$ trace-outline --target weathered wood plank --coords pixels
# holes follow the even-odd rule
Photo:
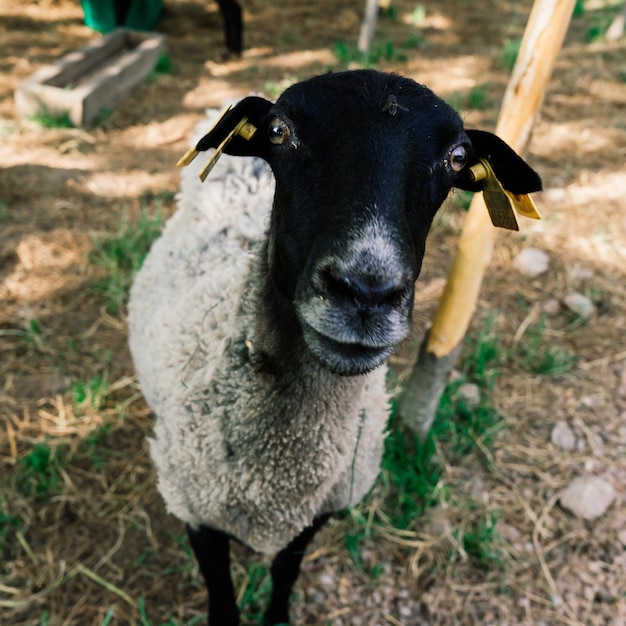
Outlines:
[[[164,36],[152,33],[142,33],[119,28],[97,41],[67,55],[50,65],[44,67],[18,85],[15,94],[15,100],[18,116],[29,117],[43,110],[53,115],[68,114],[71,121],[75,126],[89,127],[103,110],[112,108],[127,97],[135,86],[141,83],[154,68],[165,47]]]

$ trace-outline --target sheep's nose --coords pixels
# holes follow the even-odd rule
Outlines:
[[[331,297],[341,300],[352,300],[360,309],[369,310],[384,305],[394,306],[400,304],[404,299],[411,281],[404,275],[390,275],[383,272],[373,273],[359,270],[359,268],[347,269],[336,267],[326,267],[319,272],[320,286]]]

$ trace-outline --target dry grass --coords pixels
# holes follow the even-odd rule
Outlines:
[[[180,523],[165,514],[144,442],[153,422],[136,384],[127,348],[124,308],[112,313],[97,285],[107,271],[92,262],[96,241],[116,234],[124,218],[136,225],[144,209],[171,214],[178,175],[172,166],[205,108],[251,91],[274,90],[299,77],[326,70],[335,40],[354,41],[358,29],[362,0],[315,4],[296,0],[280,6],[261,0],[246,3],[248,53],[238,62],[216,65],[222,35],[213,5],[170,0],[162,23],[175,71],[145,85],[96,130],[43,129],[13,117],[12,92],[18,80],[91,38],[76,2],[41,0],[35,5],[0,0],[3,72],[0,76],[0,557],[0,624],[39,625],[195,624],[205,611],[205,596]],[[544,177],[546,191],[535,198],[546,219],[500,238],[470,336],[477,337],[487,316],[494,320],[498,341],[498,379],[488,403],[497,410],[500,428],[492,439],[465,428],[466,453],[460,456],[458,440],[442,437],[434,441],[437,474],[435,504],[400,528],[395,515],[396,493],[390,468],[358,511],[337,518],[318,536],[304,565],[293,612],[294,624],[368,625],[625,625],[626,621],[626,519],[623,489],[626,479],[626,231],[623,210],[626,187],[624,42],[587,42],[587,34],[617,7],[588,1],[586,13],[574,21],[534,133],[529,159]],[[381,40],[393,41],[399,54],[380,66],[414,76],[446,97],[467,103],[472,86],[483,85],[484,109],[463,112],[469,126],[492,126],[507,79],[499,61],[504,41],[521,35],[529,3],[443,1],[425,4],[426,18],[418,28],[424,42],[417,50],[400,46],[416,32],[413,3],[397,0],[395,19],[380,20]],[[417,341],[434,308],[463,221],[454,199],[440,214],[434,228],[416,305],[416,342],[394,359],[399,380],[409,371]],[[587,473],[602,475],[616,487],[618,500],[601,519],[585,523],[558,507],[558,493],[572,477]],[[238,547],[235,576],[252,624],[265,563]],[[550,252],[550,271],[536,280],[516,274],[511,261],[520,249],[531,244]],[[598,310],[585,324],[563,307],[544,317],[544,303],[576,290],[591,296]],[[560,373],[537,373],[536,362],[556,349],[577,359]],[[578,441],[572,452],[549,443],[552,428],[559,419],[568,422]]]

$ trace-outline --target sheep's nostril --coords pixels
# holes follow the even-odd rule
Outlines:
[[[350,299],[359,305],[370,307],[385,305],[396,305],[401,303],[407,291],[408,281],[402,277],[394,277],[381,274],[372,274],[355,271],[342,271],[337,268],[327,268],[320,273],[322,288],[331,296],[342,299]]]

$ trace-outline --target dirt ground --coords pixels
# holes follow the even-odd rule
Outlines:
[[[337,42],[353,44],[358,36],[364,0],[244,0],[246,51],[242,58],[220,63],[223,39],[217,6],[210,2],[168,0],[157,30],[165,34],[172,70],[144,83],[94,129],[48,128],[16,117],[12,95],[19,80],[93,39],[77,0],[0,1],[0,625],[193,624],[205,611],[205,596],[180,523],[165,514],[145,445],[152,418],[139,393],[127,347],[124,311],[108,312],[97,285],[104,271],[92,261],[97,240],[117,232],[124,220],[134,223],[145,207],[171,214],[179,178],[175,164],[204,110],[253,91],[275,96],[290,82],[346,64],[335,52]],[[581,15],[574,17],[528,151],[528,160],[543,176],[545,191],[534,198],[545,218],[539,222],[523,221],[521,233],[501,232],[471,333],[493,316],[504,356],[492,398],[505,423],[482,461],[474,451],[464,463],[447,463],[441,484],[452,494],[402,533],[384,524],[383,480],[361,511],[375,529],[361,537],[358,564],[344,539],[355,523],[348,515],[333,521],[318,537],[304,565],[292,611],[294,624],[368,625],[626,625],[626,217],[626,40],[609,43],[599,36],[620,8],[608,0],[586,0]],[[507,42],[520,38],[531,6],[527,0],[393,0],[393,13],[379,20],[376,44],[391,51],[376,67],[409,75],[458,106],[468,126],[493,129],[508,76],[501,59]],[[462,226],[463,212],[449,201],[435,223],[420,282],[415,319],[418,338],[431,317]],[[581,520],[558,504],[558,494],[575,476],[599,475],[613,486],[617,497],[606,513],[594,521]],[[470,519],[496,519],[500,558],[493,568],[476,562],[455,539]],[[537,351],[559,350],[576,358],[574,366],[559,374],[538,374],[513,355],[541,323]],[[512,263],[520,250],[531,245],[549,253],[549,270],[537,278],[524,277]],[[240,550],[235,572],[241,595],[248,593],[258,561]],[[596,307],[586,322],[575,317],[563,303],[570,292],[584,293]],[[550,436],[557,422],[566,422],[576,440],[571,451],[553,443]],[[409,371],[412,357],[406,352],[393,361],[402,377]],[[105,381],[104,389],[88,381]]]

